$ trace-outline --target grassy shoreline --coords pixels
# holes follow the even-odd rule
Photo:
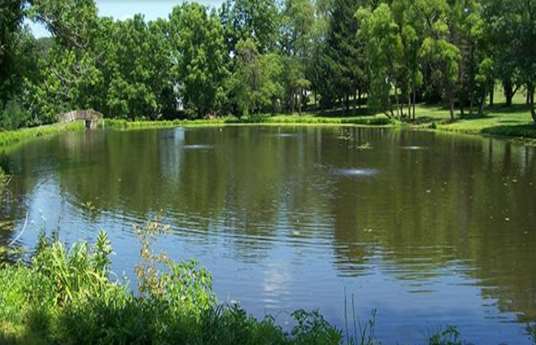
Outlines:
[[[494,136],[511,139],[526,145],[536,145],[536,124],[532,121],[529,111],[524,106],[516,105],[509,107],[493,107],[482,117],[471,116],[459,117],[454,121],[449,120],[448,110],[437,106],[419,105],[416,110],[416,122],[405,122],[389,118],[383,114],[352,116],[325,116],[311,113],[288,115],[279,114],[273,115],[263,115],[246,118],[239,118],[231,116],[208,119],[184,120],[146,120],[130,121],[118,119],[105,119],[101,126],[106,129],[123,130],[149,129],[181,127],[199,127],[239,125],[286,126],[341,126],[399,128],[415,130],[422,130],[484,136]],[[68,131],[79,131],[84,129],[84,125],[81,121],[68,124],[56,124],[10,131],[0,131],[0,147],[15,144],[29,139],[52,135]]]
[[[141,244],[140,263],[135,267],[139,293],[134,293],[128,282],[116,278],[110,268],[113,249],[106,233],[101,232],[93,245],[79,241],[69,248],[58,240],[53,241],[41,236],[29,262],[0,265],[0,328],[0,343],[9,345],[98,344],[152,344],[156,345],[179,344],[222,345],[248,344],[253,345],[380,345],[375,333],[376,313],[372,312],[370,320],[362,324],[353,313],[352,326],[344,330],[331,325],[318,311],[311,312],[299,310],[292,313],[292,328],[290,332],[284,330],[274,317],[268,315],[259,319],[252,316],[238,305],[219,305],[213,291],[211,274],[194,261],[176,262],[161,254],[153,252],[152,246],[157,236],[167,231],[160,224],[150,222],[136,231]],[[423,340],[424,345],[460,345],[465,344],[457,327],[447,326]],[[529,325],[526,334],[536,342],[536,329]]]
[[[14,144],[31,139],[58,134],[63,132],[76,131],[80,131],[85,128],[84,124],[81,120],[76,122],[65,124],[56,124],[40,126],[38,127],[24,128],[16,130],[4,131],[0,131],[0,146],[6,146]]]
[[[536,125],[532,120],[528,110],[521,106],[516,106],[507,108],[495,107],[482,117],[471,116],[459,117],[454,121],[449,120],[448,110],[437,106],[419,105],[416,110],[417,118],[415,122],[404,122],[394,119],[390,119],[384,115],[352,116],[325,116],[308,113],[300,115],[285,115],[261,116],[239,119],[235,117],[228,117],[206,120],[198,120],[152,121],[147,120],[135,121],[118,120],[110,119],[105,120],[105,128],[126,130],[156,128],[214,126],[233,125],[300,126],[345,126],[368,127],[399,128],[485,136],[496,136],[514,140],[531,145],[536,144]]]

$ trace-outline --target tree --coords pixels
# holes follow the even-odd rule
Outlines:
[[[214,13],[208,15],[205,7],[196,3],[180,5],[174,9],[170,17],[170,36],[172,48],[173,73],[178,94],[189,113],[202,116],[211,113],[215,113],[220,105],[223,94],[223,82],[228,74],[225,64],[225,48],[222,28],[218,18]]]
[[[3,109],[4,104],[11,96],[14,84],[16,81],[12,79],[17,76],[16,69],[16,51],[17,45],[20,41],[20,37],[22,28],[22,22],[24,13],[23,9],[24,1],[20,0],[9,1],[0,7],[0,110]]]
[[[423,26],[416,13],[415,9],[414,2],[410,0],[394,0],[391,5],[391,9],[394,21],[397,24],[402,46],[402,57],[401,57],[399,74],[401,93],[407,96],[408,112],[408,116],[415,121],[416,109],[417,93],[423,82],[423,75],[421,69],[421,65],[422,61],[419,57],[419,50],[423,40]]]
[[[349,110],[350,104],[350,98],[354,96],[358,90],[363,89],[366,82],[365,63],[365,55],[363,47],[363,42],[357,40],[358,23],[355,14],[360,4],[360,0],[333,0],[330,9],[327,34],[320,61],[321,76],[320,81],[319,90],[322,96],[322,102],[325,107],[330,106],[338,99],[342,97],[346,109]]]
[[[28,87],[31,91],[29,96],[32,112],[43,114],[45,121],[53,121],[57,113],[74,109],[93,107],[100,102],[98,89],[102,84],[102,74],[98,67],[98,62],[104,53],[95,51],[95,35],[98,31],[98,22],[96,6],[93,0],[63,0],[59,1],[45,0],[33,0],[29,11],[31,18],[44,24],[52,34],[56,43],[47,54],[46,61],[42,61],[42,81],[37,83],[29,83]]]
[[[289,111],[294,112],[297,108],[300,113],[305,102],[307,90],[310,88],[311,84],[306,75],[306,67],[311,63],[309,62],[312,49],[312,39],[311,35],[314,24],[314,5],[308,0],[287,0],[283,11],[281,32],[281,40],[282,52],[285,56],[284,60],[285,70],[285,92],[286,106]]]
[[[373,109],[378,109],[393,115],[393,111],[391,101],[391,91],[395,91],[395,98],[398,104],[398,96],[397,91],[402,82],[399,78],[403,53],[402,40],[399,33],[399,27],[395,22],[388,4],[380,4],[376,9],[372,11],[366,8],[362,8],[357,11],[357,18],[359,19],[360,27],[358,34],[359,38],[366,43],[366,47],[370,85],[369,86],[369,106]]]
[[[278,101],[282,98],[283,88],[280,82],[281,75],[283,70],[280,56],[274,53],[270,53],[262,56],[257,50],[255,42],[250,39],[237,43],[237,67],[229,82],[229,95],[234,98],[236,104],[240,115],[249,115],[262,110],[274,110],[278,105]]]
[[[102,49],[105,53],[99,65],[104,77],[103,89],[105,102],[102,106],[110,116],[126,118],[148,117],[154,119],[163,115],[164,108],[169,112],[172,107],[168,103],[173,102],[169,96],[173,90],[170,72],[171,68],[170,47],[167,38],[167,23],[163,20],[146,23],[142,15],[136,15],[133,19],[117,22],[103,20],[100,25],[103,28],[99,31],[107,34],[97,39],[98,50]]]
[[[259,53],[264,54],[276,48],[278,31],[280,24],[280,19],[277,6],[275,0],[228,0],[222,4],[220,12],[220,19],[224,28],[225,38],[229,52],[236,52],[238,42],[250,39],[254,42]]]
[[[536,41],[536,0],[514,0],[510,1],[494,0],[485,0],[486,21],[493,41],[496,47],[494,55],[496,67],[502,77],[507,95],[507,103],[511,103],[514,92],[513,87],[516,83],[525,85],[532,118],[536,123],[536,111],[534,101],[534,94],[536,82],[536,49],[533,48]]]
[[[482,12],[482,8],[477,0],[464,0],[462,1],[456,1],[451,4],[449,10],[449,22],[450,40],[460,50],[460,57],[458,83],[457,90],[461,117],[463,117],[465,113],[464,109],[468,103],[471,114],[475,100],[479,105],[479,113],[482,114],[486,99],[489,94],[491,104],[493,101],[494,77],[488,74],[494,70],[490,69],[489,61],[485,61],[490,49],[485,33],[485,26],[481,16]],[[485,81],[490,84],[484,84]]]
[[[451,33],[449,25],[449,5],[446,0],[417,0],[415,3],[416,9],[424,22],[424,40],[421,46],[419,55],[429,66],[432,71],[432,81],[438,85],[448,102],[451,120],[454,120],[455,92],[457,82],[459,74],[460,51],[458,47],[450,41],[451,37]]]
[[[98,101],[97,95],[96,91],[102,82],[102,72],[97,68],[94,57],[91,53],[82,53],[77,52],[73,49],[65,49],[61,47],[54,47],[50,53],[46,62],[42,62],[42,79],[37,83],[28,83],[27,87],[29,91],[27,101],[30,106],[30,110],[35,114],[40,114],[40,123],[49,123],[55,121],[57,114],[75,109],[82,109],[93,108]]]
[[[31,0],[30,17],[34,20],[40,22],[45,25],[55,38],[60,45],[71,49],[86,50],[90,48],[94,34],[97,29],[97,9],[94,0]]]
[[[499,0],[482,0],[483,13],[482,17],[485,24],[485,32],[486,38],[492,48],[489,52],[489,56],[494,62],[496,76],[502,83],[507,106],[511,106],[513,97],[520,88],[522,83],[517,62],[514,46],[511,44],[515,38],[515,26],[508,20],[513,18],[507,14],[510,9],[505,1]]]

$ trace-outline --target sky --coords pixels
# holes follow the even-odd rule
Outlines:
[[[96,0],[99,16],[113,17],[120,20],[126,19],[132,17],[138,13],[144,14],[147,20],[151,20],[162,17],[167,17],[173,7],[183,2],[183,0]],[[29,23],[33,33],[37,37],[49,36],[49,35],[45,28],[41,25],[33,23]],[[216,7],[220,5],[223,0],[196,0],[198,2],[211,7]]]

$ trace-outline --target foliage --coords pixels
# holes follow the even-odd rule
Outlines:
[[[369,90],[369,105],[372,109],[385,110],[392,114],[393,110],[391,104],[391,90],[399,85],[398,75],[401,67],[400,62],[402,55],[402,40],[399,34],[399,29],[397,24],[395,23],[389,6],[385,4],[381,4],[372,12],[367,9],[361,9],[357,11],[357,16],[361,24],[359,35],[362,40],[367,42],[367,60],[369,63],[369,79],[371,80]]]
[[[109,256],[111,252],[110,243],[105,233],[100,233],[94,247],[80,241],[68,249],[60,241],[51,241],[42,236],[38,244],[33,258],[28,266],[21,264],[0,267],[0,282],[4,288],[0,290],[0,340],[7,344],[25,343],[24,339],[40,339],[40,344],[139,344],[146,343],[159,344],[180,343],[215,344],[340,344],[342,335],[316,312],[310,313],[299,311],[293,314],[297,324],[288,335],[269,317],[259,321],[251,317],[237,306],[216,306],[212,296],[203,302],[195,297],[213,295],[210,289],[210,276],[190,263],[168,263],[168,271],[157,272],[156,285],[150,285],[139,297],[132,294],[124,283],[111,281]],[[146,232],[142,237],[142,254],[147,249],[149,244],[162,229],[156,222],[137,230]]]
[[[31,124],[31,115],[21,104],[20,100],[11,99],[6,103],[5,107],[0,115],[0,128],[7,130],[14,130],[22,127],[26,125]]]
[[[189,109],[192,115],[196,114],[200,116],[216,112],[223,96],[223,81],[227,76],[227,71],[225,65],[225,48],[222,28],[217,16],[213,13],[209,15],[205,7],[195,3],[183,5],[175,8],[170,17],[172,47],[173,72],[176,86],[185,108]]]
[[[327,28],[319,59],[319,77],[317,84],[321,98],[321,104],[325,107],[333,106],[338,99],[343,99],[345,108],[349,110],[349,100],[357,91],[362,92],[366,90],[365,54],[363,50],[363,42],[357,39],[358,23],[355,14],[359,7],[365,5],[365,1],[357,0],[333,0],[328,11]]]
[[[220,12],[221,21],[225,31],[226,40],[229,52],[235,52],[239,41],[245,41],[249,39],[253,41],[259,53],[263,54],[269,52],[275,48],[277,44],[279,25],[280,19],[276,2],[273,0],[227,0],[222,6]]]
[[[493,106],[496,79],[501,79],[508,107],[517,92],[525,91],[529,111],[535,121],[536,59],[533,43],[536,38],[536,1],[469,0],[463,1],[431,0],[403,0],[381,1],[359,0],[227,0],[216,10],[194,3],[176,5],[169,18],[147,21],[141,14],[125,20],[98,17],[95,0],[16,0],[1,9],[0,16],[4,24],[0,32],[0,124],[8,129],[54,122],[59,113],[78,109],[93,108],[111,118],[135,119],[166,119],[211,117],[231,114],[239,116],[269,112],[338,111],[368,104],[369,112],[380,111],[404,121],[416,121],[416,104],[423,102],[448,104],[451,121],[455,121],[456,107],[462,117],[478,108],[479,115],[483,116],[487,105]],[[52,38],[36,40],[24,25],[25,18],[41,23],[51,32]]]
[[[428,344],[431,345],[464,345],[460,337],[460,333],[456,327],[452,326],[448,326],[443,330],[438,331],[438,332],[430,337]]]
[[[0,201],[2,201],[2,197],[4,196],[4,192],[6,187],[9,182],[9,178],[1,167],[0,168]]]
[[[142,289],[138,295],[134,294],[125,282],[112,279],[113,275],[110,269],[112,248],[106,233],[100,232],[93,246],[83,242],[75,243],[69,250],[61,241],[48,239],[41,235],[31,260],[27,265],[21,263],[0,266],[0,341],[4,344],[156,344],[183,344],[230,345],[234,344],[267,345],[336,345],[346,343],[356,345],[373,345],[378,343],[374,336],[374,317],[355,333],[343,339],[343,333],[327,322],[319,312],[299,310],[292,313],[294,326],[287,332],[277,325],[273,317],[267,316],[262,319],[253,318],[237,305],[227,306],[217,305],[211,288],[210,275],[193,262],[177,263],[160,254],[152,254],[152,243],[165,234],[168,229],[155,220],[135,229],[141,241],[141,255],[142,263],[138,268],[138,275]],[[460,335],[456,328],[449,327],[429,337],[429,345],[462,345]],[[359,324],[353,315],[354,326]]]
[[[237,56],[238,66],[231,79],[228,87],[231,97],[234,99],[239,110],[239,115],[248,115],[264,111],[276,111],[278,105],[277,100],[280,99],[282,92],[281,77],[282,73],[282,63],[279,55],[273,53],[264,55],[260,55],[253,40],[249,39],[237,43]]]
[[[4,146],[13,144],[29,139],[53,135],[63,132],[70,131],[76,131],[83,130],[85,127],[82,122],[76,122],[68,124],[59,124],[42,126],[9,131],[0,131],[0,146]]]

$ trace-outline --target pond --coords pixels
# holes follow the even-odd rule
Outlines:
[[[448,324],[458,325],[466,340],[480,344],[529,344],[525,323],[536,320],[536,150],[493,138],[464,137],[426,132],[340,127],[277,127],[229,126],[218,128],[206,128],[124,131],[89,131],[36,140],[4,151],[0,163],[13,176],[3,217],[14,220],[13,231],[0,231],[0,242],[32,247],[41,228],[70,243],[82,239],[93,241],[101,228],[108,232],[114,247],[114,271],[133,279],[133,267],[138,261],[138,245],[132,226],[160,216],[172,231],[156,245],[175,259],[195,258],[213,273],[214,287],[221,303],[239,303],[256,316],[272,314],[283,327],[294,309],[318,309],[332,323],[344,329],[345,302],[353,299],[360,319],[366,321],[373,310],[377,310],[376,333],[385,344],[424,342],[425,336]]]

